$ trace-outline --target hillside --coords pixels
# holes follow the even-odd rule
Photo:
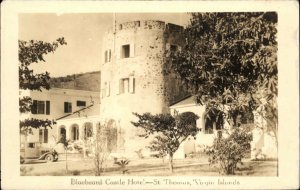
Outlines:
[[[82,73],[78,74],[68,75],[64,77],[59,77],[51,78],[50,80],[50,84],[52,88],[63,88],[70,89],[83,90],[96,91],[100,92],[100,71],[93,71],[95,72]]]

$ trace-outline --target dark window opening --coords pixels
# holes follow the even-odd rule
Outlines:
[[[122,48],[122,55],[121,53],[122,57],[123,58],[129,58],[130,56],[130,45],[129,44],[127,45],[123,45]]]
[[[224,121],[223,116],[221,111],[214,109],[216,110],[211,110],[207,113],[204,115],[205,123],[205,133],[208,134],[213,134],[214,132],[214,130],[221,130],[223,129]]]
[[[86,123],[84,126],[84,138],[86,139],[93,136],[93,128],[91,123]]]
[[[33,114],[37,114],[37,100],[33,100],[33,103],[31,107],[31,113]]]
[[[86,106],[86,102],[84,101],[77,101],[77,106],[80,107],[85,107]]]
[[[76,124],[75,126],[72,126],[71,131],[71,139],[74,140],[79,140],[79,128]]]
[[[45,114],[50,115],[50,101],[43,101],[33,100],[33,104],[31,106],[31,113],[34,114]]]
[[[128,93],[129,91],[129,78],[123,78],[125,79],[121,79],[120,82],[120,91],[121,95],[123,93]]]
[[[66,136],[66,129],[63,127],[61,127],[60,130],[60,137],[61,137],[65,138]]]
[[[72,103],[70,102],[64,102],[64,112],[67,113],[71,113],[72,111]]]
[[[105,51],[105,63],[109,62],[107,61],[108,59],[107,53],[109,52]]]
[[[111,60],[111,50],[109,50],[108,58],[108,62],[112,61]]]
[[[35,143],[28,143],[28,146],[26,147],[31,148],[35,148]]]

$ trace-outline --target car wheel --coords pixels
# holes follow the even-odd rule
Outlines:
[[[46,154],[45,160],[48,162],[53,162],[54,160],[54,159],[53,155],[49,154],[47,156]]]

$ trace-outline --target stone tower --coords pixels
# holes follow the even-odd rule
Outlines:
[[[166,64],[165,65],[166,50],[175,51],[180,51],[182,42],[181,34],[183,27],[176,25],[154,20],[143,20],[118,24],[115,28],[104,35],[102,51],[104,58],[101,67],[101,101],[100,112],[101,122],[109,122],[112,127],[117,127],[118,135],[116,151],[129,157],[134,156],[134,152],[141,149],[145,151],[148,141],[136,135],[142,131],[135,128],[130,122],[137,119],[132,113],[134,112],[141,113],[149,112],[153,114],[169,112],[169,104],[186,95],[184,88],[179,79],[177,79],[173,73],[165,74]]]

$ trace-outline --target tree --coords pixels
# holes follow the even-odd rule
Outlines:
[[[20,90],[33,90],[42,91],[42,89],[50,90],[49,79],[50,81],[50,75],[48,72],[36,74],[30,67],[31,63],[36,63],[45,62],[44,56],[49,53],[54,53],[56,49],[57,49],[59,45],[66,45],[64,38],[59,38],[54,42],[50,43],[41,41],[33,41],[35,40],[25,41],[19,40],[19,86]],[[32,129],[36,129],[42,127],[47,128],[54,124],[54,121],[30,118],[20,122],[20,130],[21,134],[27,135],[32,133]],[[32,100],[29,96],[19,97],[19,109],[20,113],[25,113],[31,111],[34,105]]]
[[[168,138],[162,135],[160,137],[159,135],[154,137],[154,140],[151,141],[149,146],[148,147],[151,151],[156,152],[155,157],[162,158],[163,163],[164,162],[164,158],[168,153],[168,145],[167,147]]]
[[[252,12],[250,13],[191,13],[191,23],[184,29],[183,34],[186,42],[180,51],[171,52],[167,60],[170,65],[181,78],[190,88],[191,92],[197,97],[197,102],[206,106],[208,110],[215,109],[222,111],[229,124],[234,127],[239,126],[237,121],[241,114],[246,113],[251,113],[263,104],[266,107],[263,109],[266,114],[261,114],[269,119],[277,141],[277,85],[278,81],[277,58],[277,43],[276,39],[277,29],[277,12]]]
[[[135,127],[139,127],[144,129],[144,134],[138,136],[147,138],[152,134],[156,135],[155,139],[163,139],[166,146],[155,146],[158,147],[162,147],[167,150],[160,150],[168,153],[169,159],[169,164],[170,172],[173,172],[173,156],[175,152],[176,152],[180,145],[187,137],[196,135],[199,129],[196,126],[196,120],[200,117],[191,112],[184,112],[186,113],[179,114],[173,117],[172,115],[168,114],[161,114],[153,115],[149,113],[140,114],[136,113],[132,113],[138,118],[138,122],[131,122]]]
[[[113,147],[109,146],[109,139],[111,138],[110,133],[111,135],[112,131],[116,131],[111,127],[110,128],[109,122],[105,122],[102,124],[98,123],[96,127],[95,137],[93,142],[94,152],[95,153],[94,160],[95,169],[94,169],[96,177],[97,176],[101,176],[105,170],[107,160],[112,150],[112,148]]]
[[[58,142],[57,143],[57,144],[62,143],[64,147],[66,160],[65,165],[66,170],[65,171],[66,175],[68,172],[68,161],[67,157],[68,153],[67,155],[68,148],[70,141],[71,140],[67,140],[65,135],[63,134],[62,134]]]

